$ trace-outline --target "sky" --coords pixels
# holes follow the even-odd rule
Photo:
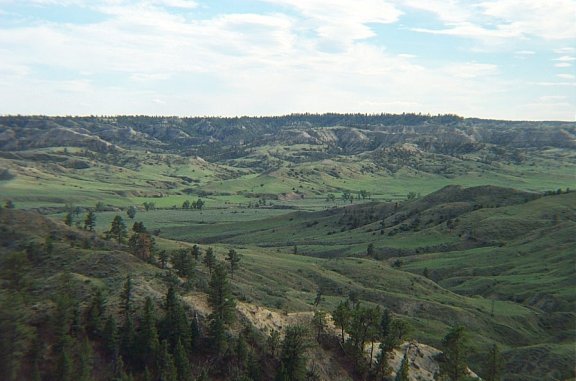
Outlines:
[[[576,0],[142,0],[0,0],[0,114],[229,116],[335,112],[456,114],[466,117],[517,120],[576,120]]]

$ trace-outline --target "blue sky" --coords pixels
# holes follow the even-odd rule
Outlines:
[[[296,112],[391,112],[454,113],[468,117],[521,120],[576,120],[576,0],[157,0],[0,0],[0,114],[97,115],[128,114],[165,115],[275,115]]]

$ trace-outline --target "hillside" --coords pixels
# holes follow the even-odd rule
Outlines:
[[[288,327],[304,325],[309,331],[306,370],[324,380],[383,377],[355,351],[353,339],[340,346],[338,330],[328,318],[346,299],[357,313],[387,310],[409,333],[389,345],[390,380],[403,360],[402,350],[410,350],[414,369],[430,364],[418,374],[427,377],[440,367],[442,355],[418,357],[418,353],[440,353],[444,336],[460,325],[467,330],[470,369],[485,377],[487,354],[495,343],[502,353],[503,381],[565,380],[575,377],[573,366],[576,325],[575,295],[576,205],[576,123],[561,122],[512,122],[461,118],[453,115],[299,115],[265,118],[65,117],[0,116],[0,299],[4,321],[15,321],[17,348],[3,338],[0,354],[12,353],[25,365],[24,379],[32,379],[36,368],[46,378],[64,369],[57,349],[64,346],[73,363],[82,364],[84,350],[93,352],[93,379],[146,379],[144,363],[152,366],[149,358],[129,356],[124,343],[117,350],[125,362],[120,368],[103,330],[78,329],[89,320],[98,289],[105,295],[106,318],[115,317],[121,337],[126,330],[124,291],[127,276],[131,274],[135,335],[145,332],[144,303],[150,296],[157,314],[158,338],[168,340],[166,356],[177,358],[177,340],[165,328],[167,294],[174,289],[186,323],[196,325],[196,339],[182,337],[194,380],[274,379],[282,361],[281,340]],[[235,322],[225,323],[225,336],[215,336],[209,296],[214,268],[204,262],[209,248],[224,266],[235,302]],[[120,244],[109,231],[120,216],[127,226],[127,237]],[[316,314],[327,313],[328,320],[314,336]],[[232,250],[241,257],[235,270],[227,258]],[[67,322],[67,335],[55,327],[54,318]],[[197,259],[191,259],[194,245],[198,245]],[[282,333],[273,340],[272,329]],[[95,221],[85,223],[91,212]],[[37,348],[37,338],[46,342]],[[261,364],[258,376],[254,364]]]

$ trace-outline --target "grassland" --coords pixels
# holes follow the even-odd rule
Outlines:
[[[348,152],[328,144],[285,144],[270,141],[260,145],[223,147],[208,160],[187,152],[130,145],[113,152],[102,152],[81,146],[35,148],[0,152],[0,173],[10,173],[0,179],[0,201],[13,200],[17,209],[36,210],[49,217],[26,213],[7,223],[22,226],[25,240],[42,242],[53,231],[85,233],[62,225],[65,214],[78,210],[75,219],[81,227],[85,214],[99,203],[104,207],[96,213],[96,233],[102,237],[115,215],[121,215],[130,227],[137,220],[156,233],[157,249],[172,250],[198,244],[204,249],[212,246],[220,261],[231,247],[242,255],[241,267],[234,277],[234,294],[241,300],[288,312],[310,311],[318,289],[323,293],[322,309],[330,310],[352,293],[365,303],[381,305],[410,323],[413,337],[436,346],[451,325],[462,324],[469,329],[475,354],[471,360],[477,368],[488,345],[498,343],[505,352],[507,380],[554,380],[573,376],[576,311],[575,306],[576,193],[566,190],[576,188],[576,152],[567,147],[513,148],[495,155],[494,147],[487,144],[471,152],[448,154],[423,150],[412,144]],[[127,271],[135,275],[139,294],[163,295],[163,272],[126,253],[126,247],[109,244],[89,249],[57,241],[55,251],[43,268],[31,270],[47,286],[38,286],[35,296],[50,292],[59,273],[74,272],[81,289],[104,283],[116,291]],[[206,289],[208,270],[199,262],[196,269],[195,292]],[[182,202],[201,198],[206,204],[202,210],[182,210]],[[126,207],[138,207],[134,220],[127,218]],[[156,210],[145,211],[143,203],[155,203]],[[348,191],[355,197],[353,201],[341,198]],[[365,254],[372,243],[374,251],[370,257]],[[538,360],[535,370],[527,366]]]

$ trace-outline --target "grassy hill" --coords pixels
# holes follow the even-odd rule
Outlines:
[[[330,311],[352,294],[366,304],[385,307],[412,327],[411,337],[436,347],[452,325],[465,325],[471,335],[471,367],[482,375],[483,356],[494,342],[504,351],[506,380],[556,380],[574,377],[576,317],[575,304],[576,192],[576,160],[574,123],[520,123],[420,116],[293,116],[282,118],[150,118],[142,117],[86,118],[0,117],[0,200],[14,202],[16,209],[0,209],[0,257],[2,301],[15,290],[12,282],[22,282],[24,322],[51,337],[46,320],[55,309],[62,276],[70,274],[75,298],[86,308],[95,289],[106,289],[110,309],[119,314],[120,293],[127,273],[132,273],[138,302],[150,294],[160,304],[169,284],[178,284],[190,316],[201,309],[210,275],[204,264],[197,263],[192,285],[130,254],[127,247],[102,238],[116,215],[122,216],[130,228],[136,220],[155,233],[156,253],[200,246],[204,252],[210,245],[221,262],[230,248],[241,253],[240,267],[234,274],[233,293],[239,301],[285,316],[302,313],[312,315],[318,290],[322,293],[321,309]],[[329,350],[332,365],[341,364],[336,373],[355,376],[346,359]],[[96,213],[96,233],[88,233],[81,228],[88,211]],[[203,209],[181,209],[184,201],[204,200]],[[125,214],[129,205],[137,208],[133,220]],[[73,218],[72,227],[62,224],[68,212]],[[275,363],[263,360],[269,376]],[[16,268],[21,279],[6,270]]]

